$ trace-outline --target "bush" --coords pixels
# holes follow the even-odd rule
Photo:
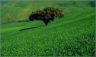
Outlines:
[[[37,20],[42,20],[45,24],[45,25],[49,24],[47,23],[54,20],[54,17],[63,17],[63,15],[62,10],[61,10],[57,8],[49,7],[47,7],[41,10],[39,10],[32,12],[30,16],[29,15],[29,19],[30,21]]]

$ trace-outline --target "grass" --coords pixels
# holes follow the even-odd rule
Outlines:
[[[44,26],[43,22],[39,21],[27,22],[20,22],[22,23],[17,22],[5,24],[2,24],[1,29],[1,56],[35,56],[33,55],[38,56],[94,56],[95,54],[95,21],[95,17],[94,8],[90,7],[62,7],[64,10],[64,18],[60,19],[61,18],[55,18],[54,22],[49,23],[48,26]],[[25,29],[23,28],[31,28],[33,29],[24,30],[20,31],[21,29]],[[38,27],[36,28],[32,28],[34,27]]]

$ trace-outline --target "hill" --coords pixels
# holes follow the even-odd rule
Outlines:
[[[19,20],[28,20],[28,18],[32,11],[39,9],[41,9],[48,6],[55,7],[63,9],[66,9],[68,7],[91,7],[95,5],[95,2],[93,1],[33,1],[35,0],[31,1],[22,1],[16,0],[18,1],[2,1],[1,4],[1,9],[0,9],[2,12],[1,13],[2,19],[1,17],[2,23],[10,23],[15,22]]]
[[[50,2],[43,1],[42,3],[38,2],[22,2],[18,1],[16,2],[7,2],[2,5],[2,22],[6,23],[8,24],[2,24],[1,29],[0,27],[1,33],[1,52],[1,56],[95,56],[95,22],[95,11],[94,7],[91,7],[89,2],[83,2],[82,4],[82,1],[76,2],[60,2],[56,1]],[[28,19],[27,17],[29,16],[30,12],[41,8],[42,8],[48,6],[52,6],[57,7],[64,10],[64,18],[55,18],[54,22],[49,23],[48,26],[45,26],[41,21],[23,22],[16,22],[17,20],[21,20]],[[23,30],[21,29],[26,29],[24,28],[28,28],[27,30]],[[10,19],[7,19],[8,18]]]

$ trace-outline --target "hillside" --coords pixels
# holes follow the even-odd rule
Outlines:
[[[95,22],[95,7],[90,6],[90,5],[89,1],[83,2],[82,1],[76,2],[77,1],[73,2],[68,1],[64,2],[53,1],[45,2],[47,1],[42,1],[42,3],[35,1],[37,2],[22,2],[19,1],[15,2],[7,2],[3,4],[2,5],[2,20],[1,18],[3,25],[2,23],[1,30],[1,56],[36,56],[95,56]],[[55,20],[54,21],[49,23],[48,26],[45,26],[42,21],[23,22],[17,22],[15,21],[22,20],[26,20],[30,14],[30,12],[31,12],[37,9],[40,9],[47,6],[52,6],[62,9],[64,13],[64,17],[62,18],[55,18]],[[21,30],[26,28],[30,28],[26,30]]]
[[[20,1],[16,0],[18,1],[4,1],[6,2],[2,1],[1,4],[1,6],[0,11],[1,9],[1,13],[2,19],[1,17],[2,23],[10,23],[15,22],[19,20],[28,20],[28,18],[32,11],[39,9],[41,9],[45,7],[52,6],[50,7],[55,7],[63,9],[65,9],[69,7],[83,7],[81,8],[86,7],[91,7],[92,4],[94,7],[95,2],[93,1],[62,1],[64,2],[60,1],[30,1],[32,2],[28,1]]]

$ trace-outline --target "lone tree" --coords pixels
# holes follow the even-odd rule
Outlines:
[[[30,16],[29,17],[30,22],[31,21],[36,20],[40,20],[44,22],[46,26],[47,24],[48,26],[48,22],[53,21],[55,17],[61,17],[59,18],[63,17],[63,15],[62,10],[55,8],[51,7],[47,7],[41,10],[39,10],[32,12]]]

